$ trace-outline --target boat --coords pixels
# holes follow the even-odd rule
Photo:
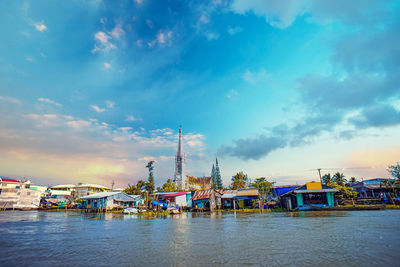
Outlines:
[[[136,214],[140,211],[138,209],[134,208],[125,208],[123,211],[124,214]]]

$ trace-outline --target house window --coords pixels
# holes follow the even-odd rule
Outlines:
[[[312,205],[313,204],[327,204],[327,202],[326,193],[305,193],[307,194],[303,194],[303,203],[306,204]]]
[[[27,192],[27,195],[30,196],[31,194],[31,192]]]
[[[17,195],[20,195],[21,193],[22,192],[17,192]]]

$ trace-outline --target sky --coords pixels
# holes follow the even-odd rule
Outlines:
[[[243,171],[252,179],[263,176],[279,185],[301,183],[319,179],[317,168],[322,168],[322,173],[341,171],[349,178],[365,179],[388,176],[387,166],[400,160],[400,1],[348,0],[263,0],[160,1],[144,0],[108,1],[104,0],[36,1],[5,0],[0,3],[0,162],[0,176],[28,178],[37,184],[49,185],[83,182],[123,187],[147,176],[146,163],[155,159],[155,183],[160,185],[173,176],[179,126],[183,127],[184,141],[183,148],[186,155],[185,175],[208,176],[217,156],[225,186],[236,172]]]

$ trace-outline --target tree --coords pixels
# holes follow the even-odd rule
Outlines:
[[[258,189],[260,201],[259,202],[259,208],[261,209],[263,208],[264,198],[265,195],[269,195],[271,192],[271,188],[275,182],[270,182],[266,180],[266,177],[259,177],[261,178],[256,178],[254,182],[250,184],[250,186]]]
[[[322,181],[326,186],[327,184],[332,182],[332,178],[330,173],[327,173],[329,174],[324,174],[326,175],[322,176]]]
[[[354,204],[354,200],[357,196],[358,194],[357,192],[353,190],[353,188],[348,186],[340,185],[336,183],[333,182],[328,184],[329,187],[335,188],[339,190],[340,191],[336,194],[339,199],[342,200],[347,199],[351,199],[353,202],[353,206]]]
[[[215,170],[213,165],[212,179],[213,187],[215,189],[223,189],[222,179],[221,176],[218,161],[217,157],[216,159],[216,163],[215,168]]]
[[[147,184],[146,185],[146,189],[151,195],[154,191],[154,181],[153,172],[154,166],[153,168],[154,161],[149,161],[146,167],[149,171],[149,175]]]
[[[396,190],[395,189],[396,185],[396,181],[394,180],[384,179],[383,182],[383,184],[386,188],[388,192],[389,192],[389,188],[391,190],[395,197],[396,194]],[[392,194],[389,193],[389,196],[390,199],[392,203],[394,202],[393,199]]]
[[[158,192],[174,192],[178,191],[178,190],[174,182],[170,179],[168,179],[166,183],[163,184],[161,188],[159,186],[157,189]]]
[[[132,185],[128,184],[128,187],[123,190],[126,194],[133,195],[140,195],[144,196],[143,190],[145,189],[146,182],[142,181],[144,180],[140,180],[135,184],[137,185]]]
[[[239,172],[234,176],[232,178],[232,182],[230,186],[230,189],[235,190],[241,189],[245,189],[247,186],[248,178],[247,174],[246,174],[242,171],[240,172]]]
[[[211,187],[211,179],[213,178],[207,177],[201,177],[197,178],[193,176],[187,176],[186,183],[186,188],[188,188],[188,190],[192,191],[201,190],[199,191],[209,190]]]
[[[346,184],[347,180],[346,180],[344,175],[342,174],[344,173],[337,172],[337,174],[336,172],[332,178],[332,182],[333,182],[341,186],[344,186]]]
[[[393,178],[399,181],[400,181],[400,165],[398,161],[396,165],[389,165],[387,171],[391,174]]]
[[[350,184],[352,185],[358,182],[355,177],[351,177],[349,181]]]

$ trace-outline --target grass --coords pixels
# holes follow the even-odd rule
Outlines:
[[[258,208],[251,209],[247,208],[243,209],[231,209],[215,210],[218,212],[231,212],[248,213],[253,213],[270,212],[286,212],[287,210],[283,208],[264,209],[262,211]]]
[[[385,206],[386,209],[400,209],[400,205],[388,204],[384,205],[386,204],[357,204],[355,205],[340,205],[340,207],[378,207]]]

